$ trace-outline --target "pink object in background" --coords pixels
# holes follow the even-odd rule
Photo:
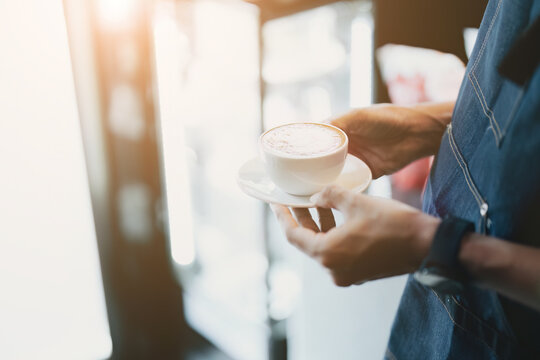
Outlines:
[[[403,191],[419,190],[423,188],[430,170],[432,159],[434,157],[427,157],[415,161],[410,164],[392,175],[392,184],[396,187]]]
[[[389,44],[377,49],[377,58],[380,66],[383,79],[388,89],[388,93],[392,103],[400,105],[410,105],[418,103],[431,101],[436,102],[451,101],[456,99],[465,70],[465,66],[460,59],[453,55],[429,49],[419,48],[400,45]],[[392,182],[394,187],[402,191],[422,190],[429,172],[432,158],[419,159],[392,175]]]
[[[427,101],[425,93],[425,79],[419,73],[412,76],[406,77],[400,74],[399,74],[386,83],[388,90],[389,96],[393,103],[400,104],[413,104]]]

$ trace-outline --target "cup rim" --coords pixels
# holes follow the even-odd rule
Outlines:
[[[271,128],[263,132],[259,137],[259,146],[262,151],[282,158],[291,159],[314,159],[327,157],[335,154],[339,152],[348,147],[349,140],[347,134],[340,128],[334,125],[325,123],[309,122],[293,122],[279,125]],[[309,156],[299,156],[289,155],[264,146],[262,142],[263,137],[269,132],[281,127],[295,124],[309,124],[325,126],[335,129],[343,135],[345,140],[339,147],[329,152],[321,154]]]

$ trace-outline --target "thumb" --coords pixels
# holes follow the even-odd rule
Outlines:
[[[320,192],[313,195],[310,199],[317,207],[328,208],[333,208],[337,209],[342,212],[347,212],[350,207],[351,203],[355,194],[341,187],[332,185],[325,188]]]

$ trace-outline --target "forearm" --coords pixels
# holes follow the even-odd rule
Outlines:
[[[540,311],[540,249],[513,243],[499,239],[478,234],[469,234],[463,240],[459,256],[460,261],[471,275],[476,283],[480,286],[492,289],[510,298]]]
[[[540,249],[516,244],[503,240],[474,233],[470,233],[463,239],[459,257],[461,263],[471,275],[475,283],[479,286],[492,289],[510,298],[527,305],[540,311]],[[450,122],[454,104],[449,102],[439,104],[419,104],[413,108],[425,114],[433,121],[445,126]],[[421,238],[424,244],[430,244],[433,235],[438,222],[429,221],[425,220],[424,224],[430,224],[423,227]],[[426,256],[428,247],[424,247],[421,256]]]
[[[443,103],[424,103],[408,106],[389,104],[378,104],[368,107],[354,110],[332,121],[333,124],[355,135],[359,133],[374,136],[384,142],[396,142],[395,137],[401,136],[403,142],[415,142],[420,141],[426,144],[427,150],[425,155],[431,155],[436,151],[446,127],[450,123],[455,102],[445,102]]]
[[[469,233],[464,237],[459,254],[459,261],[465,268],[472,278],[473,283],[477,286],[492,289],[507,297],[540,311],[540,249],[513,243],[504,240],[475,233]],[[434,237],[441,220],[423,213],[418,213],[414,219],[410,221],[413,234],[411,244],[416,255],[415,267],[419,267],[421,262],[428,254]]]
[[[445,126],[450,123],[455,103],[456,102],[445,102],[441,103],[421,103],[413,106],[412,108],[425,114],[429,116],[439,123],[443,126]]]

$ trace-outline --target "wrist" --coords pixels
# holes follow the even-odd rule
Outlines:
[[[456,102],[444,102],[440,103],[421,103],[413,106],[414,109],[427,115],[438,123],[443,128],[450,123],[455,103]]]
[[[446,125],[444,125],[433,117],[427,114],[422,113],[415,117],[416,121],[410,123],[414,128],[414,132],[416,140],[420,144],[419,148],[422,149],[422,157],[433,155],[437,153],[443,136],[446,129]]]
[[[418,140],[424,143],[422,147],[424,151],[423,156],[429,156],[434,154],[439,150],[440,143],[447,126],[451,121],[454,104],[452,101],[447,103],[427,103],[415,105],[411,108],[415,113],[415,115],[410,117],[416,121],[410,122],[414,127]]]
[[[420,268],[414,274],[414,278],[420,283],[440,293],[450,294],[461,293],[469,279],[468,273],[459,261],[459,254],[464,236],[468,233],[474,231],[474,224],[468,220],[448,215],[439,224],[434,235],[428,256],[422,261]]]

